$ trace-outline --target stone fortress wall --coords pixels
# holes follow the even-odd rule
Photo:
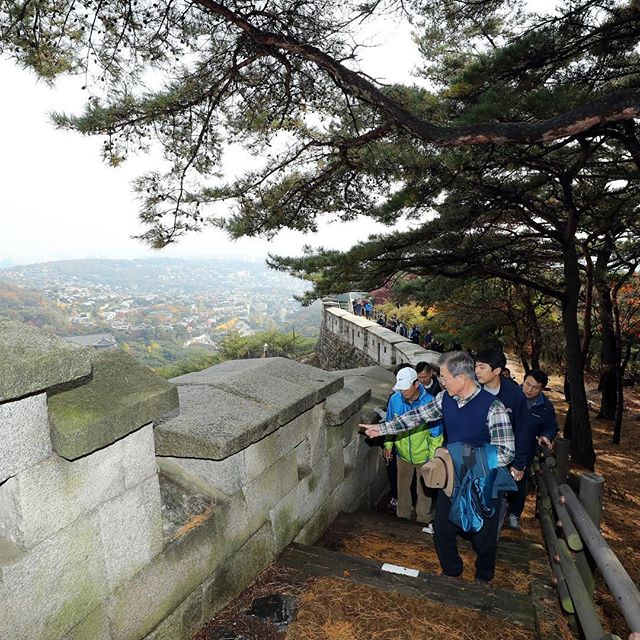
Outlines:
[[[389,367],[403,363],[416,364],[421,361],[437,364],[441,354],[431,350],[427,350],[404,337],[362,316],[356,316],[348,310],[341,308],[338,302],[326,298],[323,302],[323,316],[319,341],[317,349],[323,369],[332,370],[353,366],[381,365]]]
[[[91,351],[21,324],[0,320],[0,640],[184,640],[238,593],[291,542],[315,542],[338,513],[373,504],[386,487],[386,472],[378,449],[369,447],[357,429],[361,409],[385,404],[394,375],[377,365],[332,373],[282,358],[234,361],[166,382],[119,350]],[[358,335],[358,346],[382,356],[377,361],[393,363],[408,345],[379,339],[375,329],[367,327],[367,343]],[[357,322],[325,309],[325,319],[341,320],[340,341]]]

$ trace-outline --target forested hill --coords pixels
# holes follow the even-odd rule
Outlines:
[[[32,324],[59,333],[70,328],[70,324],[65,315],[59,308],[56,303],[48,299],[38,291],[18,286],[4,280],[0,276],[0,317]]]
[[[125,260],[94,259],[66,260],[19,266],[0,270],[0,280],[4,274],[10,279],[17,279],[37,289],[46,287],[49,281],[60,278],[81,286],[96,285],[133,292],[149,293],[160,290],[164,293],[197,293],[220,287],[221,282],[239,278],[252,280],[252,287],[262,289],[274,286],[283,291],[301,291],[307,288],[305,283],[290,276],[267,269],[263,259],[247,260],[226,257],[218,259],[192,259],[160,258]]]

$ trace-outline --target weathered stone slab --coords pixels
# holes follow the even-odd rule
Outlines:
[[[216,565],[214,543],[215,523],[210,520],[177,541],[170,544],[146,566],[140,571],[117,587],[108,601],[112,640],[138,640],[149,634],[180,605],[182,601],[195,591],[213,570]]]
[[[2,567],[5,565],[11,564],[18,561],[25,556],[25,551],[2,533],[0,536],[0,579],[2,572]]]
[[[329,477],[330,489],[332,492],[344,479],[344,458],[343,447],[341,443],[337,443],[333,448],[329,449],[327,453],[330,463]]]
[[[89,375],[91,371],[90,351],[63,340],[57,336],[24,324],[0,318],[0,403],[9,400],[44,391],[51,388]]]
[[[143,640],[183,640],[191,637],[207,621],[203,619],[203,587],[199,586],[164,620]]]
[[[180,401],[180,414],[158,421],[155,428],[156,453],[160,456],[164,456],[221,460],[234,454],[278,428],[278,410],[233,394],[212,386],[201,384],[179,384],[178,389]]]
[[[395,347],[398,354],[402,356],[400,359],[404,362],[408,362],[413,365],[417,364],[419,362],[424,361],[437,366],[437,365],[442,354],[438,352],[430,350],[426,350],[413,342],[406,342],[408,343],[397,344]]]
[[[160,417],[178,408],[178,395],[175,387],[155,374],[152,370],[139,364],[136,360],[119,350],[109,350],[92,354],[93,374],[91,381],[80,387],[55,394],[49,397],[49,414],[51,426],[51,435],[54,451],[69,460],[73,460],[104,447]]]
[[[371,397],[371,385],[364,379],[357,377],[345,379],[343,388],[327,398],[325,405],[326,413],[326,420],[328,425],[338,425],[343,423],[352,415],[359,411]]]
[[[313,544],[319,539],[329,526],[334,516],[332,512],[331,506],[328,502],[324,502],[321,506],[314,514],[296,537],[295,542],[302,544]]]
[[[101,506],[98,513],[109,591],[139,571],[156,555],[161,551],[163,543],[160,495],[158,477],[154,476]]]
[[[368,404],[372,406],[379,406],[384,407],[395,383],[395,376],[391,371],[379,366],[373,367],[364,367],[360,369],[345,370],[336,372],[344,377],[345,385],[351,385],[355,377],[363,386],[368,387],[371,391],[371,397]]]
[[[254,534],[242,548],[238,554],[226,560],[220,568],[198,588],[191,593],[162,623],[147,636],[144,640],[182,640],[192,636],[208,618],[212,616],[241,592],[253,579],[257,573],[269,564],[273,558],[271,534],[269,527],[265,525],[262,529]]]
[[[311,519],[313,515],[324,503],[328,501],[330,494],[330,461],[327,455],[321,459],[299,483],[297,487],[298,499],[298,509],[297,513],[299,521],[305,524]]]
[[[279,417],[279,424],[284,424],[342,387],[342,381],[340,377],[328,372],[284,358],[267,358],[226,363],[212,367],[203,371],[189,374],[173,379],[176,384],[207,384],[227,391],[237,397],[245,398],[277,410]]]
[[[291,491],[269,510],[269,518],[273,532],[276,555],[279,554],[298,534],[304,523],[300,522],[298,515],[298,491],[296,487]]]
[[[345,378],[358,377],[376,378],[384,382],[394,379],[393,374],[389,378],[389,371],[387,368],[377,365],[373,366],[361,367],[337,370],[333,372]]]
[[[51,453],[51,445],[45,393],[12,402],[0,404],[0,485],[8,478],[48,457]]]
[[[157,454],[165,456],[195,458],[222,459],[230,456],[254,443],[311,408],[342,387],[343,382],[339,376],[284,358],[259,359],[226,362],[205,370],[174,378],[173,382],[179,387],[181,410],[180,414],[158,422],[156,428]]]
[[[18,562],[2,567],[2,578],[0,582],[0,599],[2,611],[2,624],[0,628],[0,637],[12,640],[49,640],[62,637],[89,616],[107,596],[105,572],[97,518],[93,515],[87,518],[82,518],[39,545]]]

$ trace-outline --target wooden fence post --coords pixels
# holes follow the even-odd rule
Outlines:
[[[561,437],[555,437],[553,449],[556,459],[556,465],[554,469],[554,474],[558,484],[564,484],[567,480],[569,469],[569,457],[571,440]]]
[[[579,493],[579,498],[589,516],[598,529],[600,524],[604,486],[604,480],[603,476],[593,473],[583,473],[580,478]]]

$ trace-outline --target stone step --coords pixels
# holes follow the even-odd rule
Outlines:
[[[463,581],[421,572],[417,577],[395,574],[382,570],[382,563],[362,558],[351,556],[319,547],[303,545],[294,543],[285,549],[276,563],[291,570],[302,579],[313,576],[335,578],[369,586],[385,592],[392,592],[477,611],[520,626],[529,630],[535,630],[535,618],[533,604],[530,596],[514,592],[472,584]]]
[[[424,524],[398,518],[390,514],[379,512],[359,511],[354,513],[340,513],[318,544],[322,546],[335,547],[343,539],[353,535],[376,534],[400,542],[413,543],[433,548],[433,536],[422,531]],[[497,559],[506,561],[528,573],[530,562],[534,555],[540,553],[540,547],[519,541],[502,539],[498,544]],[[470,542],[459,537],[459,544],[470,548]]]

